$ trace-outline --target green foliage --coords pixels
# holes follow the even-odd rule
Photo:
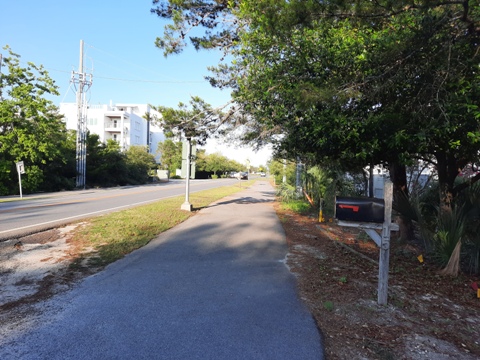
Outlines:
[[[251,0],[203,2],[205,1],[165,1],[153,11],[162,18],[172,20],[159,44],[168,52],[177,53],[185,44],[186,34],[195,27],[206,30],[203,37],[195,37],[193,43],[199,48],[223,48],[232,60],[230,65],[219,64],[210,80],[213,86],[232,88],[236,107],[231,126],[243,126],[243,140],[259,145],[271,141],[279,158],[295,159],[298,155],[312,164],[326,166],[341,164],[353,173],[370,164],[406,166],[418,158],[434,164],[438,171],[441,206],[453,206],[454,200],[468,184],[455,185],[458,169],[477,161],[480,148],[478,133],[480,126],[480,74],[478,68],[480,8],[475,1],[356,1]],[[401,188],[400,178],[394,177],[396,188]],[[224,33],[220,29],[227,23],[232,24]],[[282,176],[274,169],[276,181]]]
[[[157,152],[161,154],[161,163],[164,168],[169,170],[171,174],[175,174],[176,169],[181,169],[182,161],[182,142],[176,142],[170,139],[166,139],[165,141],[159,143]]]
[[[220,109],[214,108],[199,97],[193,96],[188,104],[179,103],[177,109],[162,106],[152,107],[156,110],[161,113],[162,117],[153,120],[162,127],[167,135],[171,137],[176,136],[183,136],[191,139],[200,145],[204,145],[209,136],[217,131],[222,124],[223,113]]]
[[[437,226],[435,233],[433,236],[434,252],[436,258],[441,266],[445,266],[448,262],[458,242],[463,240],[468,220],[465,216],[464,212],[462,208],[457,208],[453,210],[439,211],[436,224]]]
[[[457,201],[459,204],[462,203],[466,214],[466,228],[464,240],[462,244],[468,270],[472,273],[480,274],[480,184],[477,183],[464,191]]]
[[[303,214],[307,214],[311,213],[312,209],[311,205],[306,201],[302,199],[298,199],[296,200],[287,200],[282,202],[282,208],[290,210],[296,213]]]
[[[480,185],[477,183],[465,190],[457,197],[453,208],[440,207],[438,194],[439,190],[437,182],[428,187],[414,196],[401,200],[409,205],[404,204],[401,209],[409,207],[408,211],[403,211],[401,215],[406,216],[417,223],[420,235],[424,242],[425,250],[431,254],[441,267],[447,264],[459,240],[462,246],[461,259],[464,270],[473,273],[480,273],[480,267]]]
[[[128,174],[128,178],[127,179],[130,184],[143,184],[148,182],[150,171],[157,168],[154,156],[148,152],[147,148],[143,146],[130,146],[126,153],[126,160],[125,158]]]
[[[106,144],[100,142],[98,134],[87,134],[87,161],[86,178],[88,187],[105,187],[131,184],[129,185],[143,184],[148,182],[151,170],[157,167],[154,156],[148,153],[145,147],[139,146],[131,146],[127,151],[122,152],[118,143],[113,140],[108,140]]]
[[[277,187],[276,192],[277,196],[280,197],[282,202],[288,202],[300,199],[304,196],[303,195],[298,193],[295,187],[286,183],[282,183]]]
[[[334,309],[334,305],[332,301],[325,301],[323,304],[324,308],[329,311],[333,311]]]
[[[228,159],[217,152],[218,153],[210,154],[206,159],[206,170],[209,171],[213,172],[215,176],[217,176],[217,172],[225,169],[227,165]]]
[[[173,20],[166,27],[165,35],[157,44],[169,53],[178,53],[185,44],[186,34],[195,27],[206,29],[203,37],[194,37],[192,41],[197,48],[223,48],[232,60],[231,65],[219,64],[210,80],[213,86],[232,88],[236,107],[233,126],[243,126],[244,141],[260,144],[271,141],[279,158],[295,159],[299,156],[310,164],[325,166],[340,164],[349,171],[350,177],[338,176],[324,189],[328,204],[336,194],[356,195],[363,177],[360,169],[372,164],[403,167],[421,159],[436,166],[438,178],[438,192],[428,190],[420,196],[429,196],[429,201],[410,206],[404,201],[402,212],[431,230],[431,243],[437,251],[447,253],[455,241],[465,236],[465,244],[476,237],[467,234],[479,232],[469,228],[475,207],[461,206],[465,188],[480,179],[479,175],[462,184],[457,181],[458,173],[466,164],[478,162],[480,147],[478,132],[480,125],[480,74],[478,67],[480,36],[480,8],[477,1],[355,1],[253,0],[212,2],[177,0],[163,2],[153,11],[162,18]],[[279,184],[284,174],[280,164],[272,163],[270,170]],[[402,176],[392,176],[397,191],[403,187]],[[287,183],[293,184],[291,173],[287,172]],[[401,200],[396,190],[397,210]],[[477,249],[473,239],[470,249]]]
[[[296,163],[285,160],[271,160],[268,164],[270,174],[274,176],[275,183],[280,185],[283,181],[283,177],[285,176],[287,184],[295,185],[296,179]]]
[[[438,168],[442,194],[456,195],[454,184],[457,169],[478,158],[479,144],[474,135],[479,127],[478,110],[479,99],[478,46],[479,7],[468,4],[422,2],[422,6],[407,7],[393,2],[371,2],[351,7],[339,2],[267,1],[242,1],[237,15],[250,26],[241,32],[241,48],[234,53],[236,64],[240,64],[238,88],[234,93],[235,99],[249,116],[247,135],[249,139],[266,139],[280,133],[276,141],[276,151],[311,159],[314,164],[328,164],[337,161],[352,168],[360,168],[371,163],[407,164],[417,157],[434,162]]]
[[[110,140],[105,144],[100,142],[98,134],[87,134],[87,148],[86,175],[87,185],[91,187],[104,187],[128,184],[128,171],[126,163],[126,155],[120,151],[120,146],[116,141]]]
[[[326,171],[321,168],[316,166],[310,168],[306,171],[305,178],[305,190],[307,194],[311,197],[318,208],[320,208],[321,203],[325,198],[326,191],[329,185],[333,180]]]
[[[230,46],[237,37],[237,22],[232,18],[231,13],[232,9],[236,8],[237,1],[231,0],[206,1],[204,0],[178,0],[166,1],[154,0],[151,12],[163,19],[172,20],[164,28],[164,33],[162,37],[157,37],[155,44],[158,48],[164,50],[164,56],[180,53],[184,49],[187,44],[187,35],[195,27],[200,27],[206,30],[204,36],[196,36],[198,32],[188,38],[197,50],[202,49],[222,48]]]
[[[53,184],[67,188],[71,186],[71,180],[67,177],[70,173],[60,168],[70,164],[71,149],[69,145],[67,132],[61,116],[53,103],[45,98],[46,95],[58,95],[57,88],[45,69],[30,62],[25,68],[20,65],[20,56],[12,52],[9,47],[4,47],[9,53],[8,57],[3,58],[2,71],[0,75],[0,93],[2,97],[0,105],[0,194],[5,195],[18,193],[18,180],[15,163],[19,161],[24,161],[26,174],[22,175],[22,186],[25,192],[31,192],[45,190],[53,190]]]

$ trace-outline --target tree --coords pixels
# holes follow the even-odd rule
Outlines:
[[[382,162],[394,166],[407,164],[417,157],[436,163],[442,185],[444,203],[455,194],[454,181],[462,165],[478,157],[478,142],[475,135],[478,128],[477,112],[471,109],[478,109],[478,72],[479,8],[472,3],[393,2],[385,1],[356,3],[331,1],[322,3],[293,1],[272,3],[267,1],[244,1],[241,13],[249,23],[249,30],[242,35],[242,50],[237,53],[247,71],[240,84],[236,97],[254,118],[253,130],[268,135],[268,130],[287,132],[281,142],[284,151],[315,152],[323,157],[363,163]],[[396,181],[399,188],[406,186]],[[397,166],[393,170],[403,170]]]
[[[126,152],[126,161],[128,176],[128,182],[131,184],[142,184],[147,183],[149,179],[149,175],[150,171],[156,168],[157,166],[154,156],[148,152],[147,148],[143,146],[130,146]]]
[[[124,185],[128,184],[128,171],[126,163],[126,155],[120,151],[120,146],[115,140],[107,140],[107,143],[100,142],[98,134],[87,134],[87,149],[86,172],[86,177],[87,185],[91,187],[103,187],[120,185]]]
[[[171,20],[173,22],[165,25],[163,37],[157,37],[155,44],[158,48],[164,50],[164,55],[177,54],[181,52],[187,44],[186,38],[190,33],[198,28],[206,30],[201,36],[190,36],[189,39],[196,50],[205,49],[220,48],[227,52],[229,48],[237,39],[238,24],[237,20],[232,13],[232,9],[237,7],[238,1],[234,0],[182,0],[172,1],[152,0],[154,7],[150,11],[163,19]]]
[[[197,149],[196,157],[195,162],[196,170],[199,171],[208,171],[207,168],[207,159],[206,150],[204,149]]]
[[[480,148],[478,45],[480,38],[480,8],[476,1],[399,1],[381,0],[372,2],[280,0],[245,0],[231,3],[221,14],[224,18],[234,13],[236,19],[235,38],[228,47],[233,60],[231,66],[218,66],[212,85],[231,86],[239,115],[235,125],[242,124],[249,128],[242,139],[259,143],[267,141],[275,143],[276,154],[292,159],[299,155],[306,162],[339,166],[356,170],[372,164],[384,164],[389,167],[396,194],[407,193],[405,166],[419,159],[436,165],[440,186],[440,197],[444,211],[451,211],[456,195],[471,183],[480,179],[480,175],[456,186],[459,169],[477,160]],[[179,1],[177,11],[188,10],[185,1]],[[187,18],[179,16],[177,24]]]
[[[229,166],[229,162],[227,158],[219,153],[218,152],[213,154],[209,154],[206,158],[206,169],[207,171],[211,171],[213,172],[215,177],[217,177],[217,172],[223,172],[227,171]]]
[[[194,140],[199,145],[204,145],[209,137],[221,130],[222,126],[229,120],[229,116],[222,113],[222,108],[214,108],[199,97],[192,97],[188,105],[180,102],[177,109],[161,106],[152,107],[163,115],[159,118],[154,118],[155,122],[164,129],[165,133],[170,137],[181,136]]]
[[[158,151],[161,155],[161,163],[164,168],[168,169],[171,174],[175,174],[176,169],[180,169],[182,164],[182,142],[176,142],[170,139],[166,139],[166,140],[158,144]]]
[[[1,68],[4,73],[0,74],[0,193],[5,195],[14,193],[18,191],[18,180],[14,164],[19,161],[24,161],[26,174],[22,177],[22,186],[26,192],[32,192],[44,189],[54,190],[45,179],[53,180],[59,186],[67,188],[71,186],[71,180],[66,177],[61,168],[66,162],[70,149],[67,139],[67,130],[57,109],[50,100],[45,99],[45,95],[58,95],[57,87],[42,66],[37,66],[29,61],[26,67],[20,67],[20,56],[12,52],[8,46],[4,48],[9,52],[9,56],[3,59],[3,64],[7,66]]]
[[[405,166],[418,159],[434,163],[438,173],[443,211],[451,211],[456,195],[480,176],[456,186],[455,182],[461,168],[477,160],[480,148],[477,137],[479,125],[479,90],[478,57],[480,9],[474,2],[389,2],[311,2],[289,1],[274,3],[246,1],[241,4],[250,29],[242,35],[243,49],[238,53],[246,70],[235,96],[254,119],[252,134],[282,129],[283,135],[277,148],[290,154],[295,152],[324,161],[340,161],[351,166],[379,163],[388,164],[397,192],[406,192]]]

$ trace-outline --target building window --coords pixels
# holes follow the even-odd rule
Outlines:
[[[117,139],[117,134],[113,134],[113,140],[118,142]]]
[[[98,119],[96,118],[89,118],[87,122],[89,124],[87,125],[96,126],[98,123]]]
[[[118,122],[119,121],[115,120],[113,122],[113,127],[116,128],[117,128],[118,124]]]

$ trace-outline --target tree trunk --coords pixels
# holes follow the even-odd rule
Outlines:
[[[448,262],[446,266],[443,270],[440,271],[440,274],[444,275],[457,276],[459,272],[460,257],[461,251],[461,240],[459,240],[456,245]]]
[[[408,199],[408,192],[406,170],[406,166],[399,163],[392,163],[389,167],[390,178],[393,184],[393,192],[394,202],[398,202],[400,197],[403,193]],[[398,223],[400,230],[400,241],[404,242],[408,240],[413,239],[414,235],[414,230],[412,220],[400,214],[398,218]]]
[[[435,154],[437,161],[437,170],[439,182],[440,195],[440,211],[446,212],[444,211],[452,212],[454,205],[454,182],[460,171],[456,159],[451,155],[445,152],[440,152]],[[460,264],[461,244],[461,240],[459,240],[456,245],[446,266],[440,273],[444,275],[448,275],[457,276],[459,271]]]
[[[439,152],[435,154],[437,161],[437,171],[439,184],[440,196],[440,208],[444,210],[451,210],[454,205],[453,201],[454,199],[454,192],[453,192],[455,180],[459,173],[458,165],[454,157],[444,152]]]
[[[372,198],[374,197],[374,164],[372,163],[370,163],[369,176],[369,181],[368,183],[369,187],[368,189],[369,193],[369,197]]]

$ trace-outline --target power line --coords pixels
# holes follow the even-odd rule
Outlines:
[[[170,84],[180,84],[199,83],[203,83],[206,81],[197,81],[187,80],[183,81],[179,80],[178,81],[172,80],[153,80],[131,79],[127,79],[111,77],[101,76],[95,75],[95,79],[101,79],[118,81],[131,82],[145,83]],[[71,71],[60,70],[51,68],[47,68],[45,67],[46,70],[59,72],[71,74]]]
[[[97,51],[105,54],[128,65],[131,66],[147,71],[152,74],[159,75],[171,81],[176,81],[174,78],[161,74],[156,71],[126,60],[125,59],[124,57],[116,55],[99,48],[92,46],[94,45],[87,44],[88,47]],[[96,61],[100,61],[97,58]]]
[[[139,80],[127,79],[117,78],[107,77],[95,76],[96,79],[100,78],[101,79],[130,82],[149,83],[180,83],[178,84],[187,83],[204,83],[205,81],[167,81],[147,80]]]

